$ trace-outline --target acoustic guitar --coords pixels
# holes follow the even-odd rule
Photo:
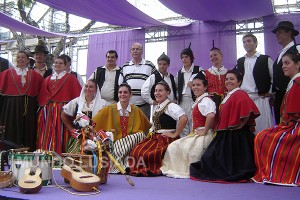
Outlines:
[[[100,178],[97,176],[91,173],[85,171],[80,167],[74,164],[75,160],[73,158],[67,157],[67,160],[73,161],[71,163],[65,161],[63,166],[62,167],[61,173],[62,177],[69,181],[72,188],[78,191],[83,192],[95,191],[96,188],[97,190],[100,183]]]
[[[25,169],[24,175],[18,182],[20,192],[28,194],[36,193],[40,191],[42,187],[42,172],[40,168],[38,167],[39,159],[39,153],[34,153],[34,158],[32,167]]]

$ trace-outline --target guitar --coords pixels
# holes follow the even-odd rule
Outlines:
[[[39,157],[40,154],[38,153],[34,153],[34,158],[32,167],[30,168],[25,169],[24,175],[18,182],[20,192],[28,194],[36,193],[40,191],[42,187],[42,178],[41,180],[42,173],[41,169],[38,167]]]
[[[91,173],[85,171],[80,167],[74,164],[75,159],[68,157],[67,156],[67,160],[73,161],[71,163],[66,161],[65,161],[63,166],[62,167],[61,173],[62,177],[69,181],[72,188],[78,191],[85,192],[93,191],[98,188],[98,187],[100,183],[100,178],[97,176]]]

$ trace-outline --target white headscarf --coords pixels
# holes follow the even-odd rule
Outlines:
[[[101,102],[100,104],[101,98],[101,96],[100,91],[98,86],[95,82],[91,81],[96,84],[97,90],[93,100],[94,104],[92,110],[92,116],[93,116],[98,113],[98,112],[103,106]],[[84,90],[85,86],[84,86],[81,91],[78,101],[78,112],[76,113],[81,114],[83,113],[81,112],[84,106],[86,101],[85,96]],[[90,81],[92,80],[87,80]]]

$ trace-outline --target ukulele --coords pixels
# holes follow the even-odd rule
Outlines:
[[[20,192],[28,194],[36,193],[40,191],[42,187],[42,178],[41,180],[42,173],[41,169],[38,167],[39,159],[39,153],[34,153],[34,158],[33,162],[32,167],[25,169],[24,175],[18,182]]]
[[[67,161],[65,161],[63,166],[62,167],[61,174],[63,178],[70,182],[70,186],[74,189],[78,191],[85,192],[93,191],[98,188],[98,187],[100,183],[100,178],[97,176],[91,173],[85,171],[80,167],[74,164],[75,159],[68,157],[65,159],[72,161],[71,163]]]

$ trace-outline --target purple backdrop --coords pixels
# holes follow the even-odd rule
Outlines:
[[[105,58],[107,50],[116,50],[119,57],[117,62],[120,67],[127,61],[131,59],[130,48],[131,50],[131,45],[135,42],[140,42],[144,47],[145,41],[145,32],[144,28],[139,30],[123,31],[119,32],[107,33],[103,34],[91,35],[89,37],[88,53],[87,74],[87,79],[91,75],[96,68],[105,64],[107,59]]]
[[[263,18],[264,26],[264,31],[265,49],[265,53],[270,56],[274,60],[276,59],[279,53],[279,51],[283,48],[277,42],[275,33],[270,32],[275,28],[276,28],[279,22],[282,21],[290,21],[294,23],[295,29],[299,30],[300,32],[300,24],[299,17],[300,19],[300,15],[299,13],[297,14],[287,14],[275,16],[268,16]],[[296,41],[299,45],[300,41],[299,34],[296,38]]]
[[[171,64],[169,70],[174,76],[181,67],[182,67],[182,63],[180,57],[180,53],[183,49],[188,47],[188,46],[191,41],[191,48],[193,51],[195,59],[194,62],[195,65],[199,65],[205,69],[211,67],[211,63],[209,57],[209,52],[212,47],[212,41],[213,39],[216,47],[220,48],[223,53],[223,62],[224,66],[231,69],[235,66],[236,60],[236,35],[234,30],[229,30],[225,27],[235,27],[235,22],[203,22],[205,23],[197,22],[199,23],[194,23],[185,28],[181,28],[169,27],[169,32],[174,33],[181,31],[182,35],[178,36],[175,35],[168,37],[168,55],[171,60]]]

